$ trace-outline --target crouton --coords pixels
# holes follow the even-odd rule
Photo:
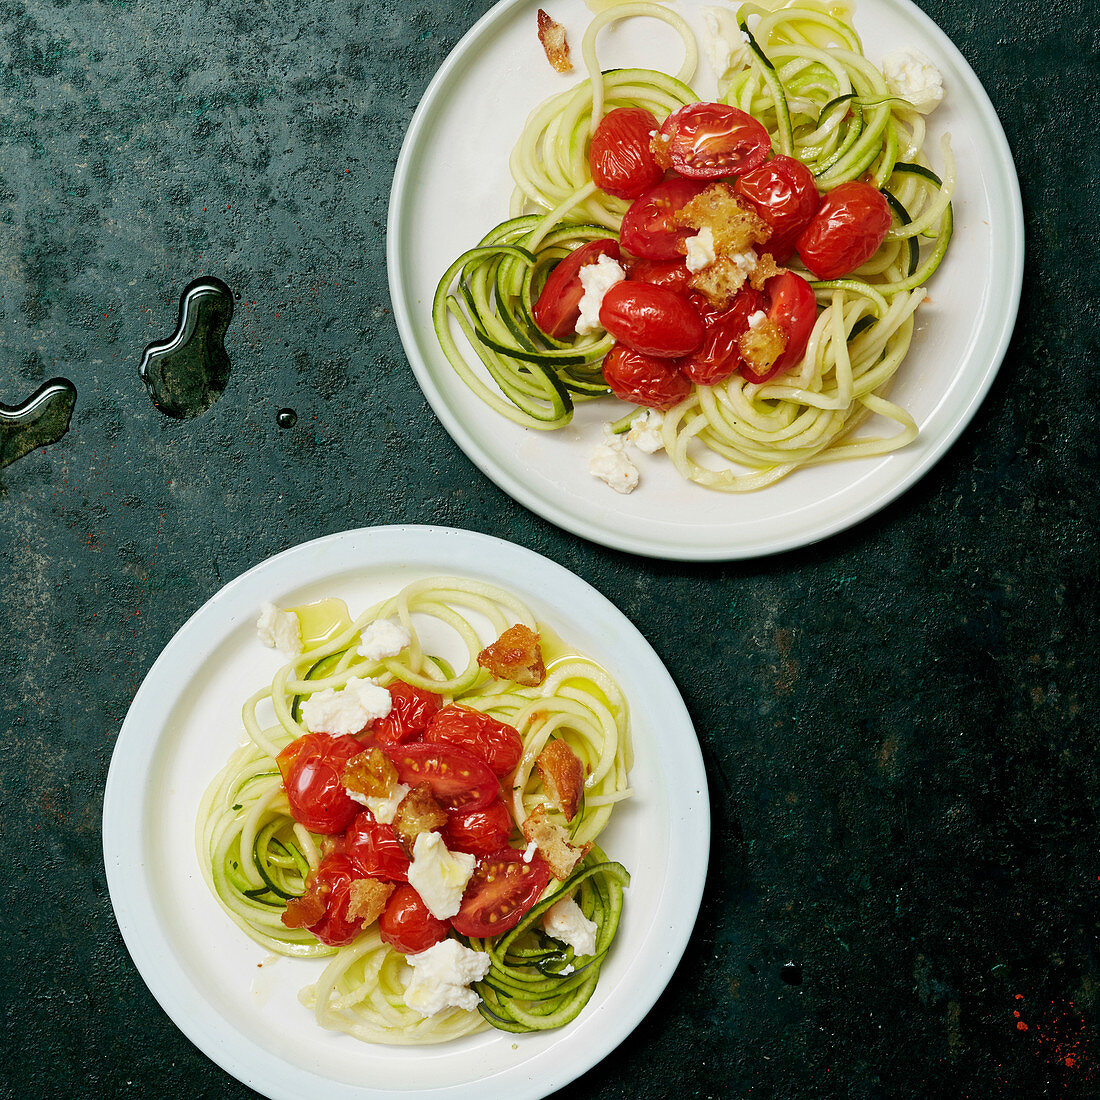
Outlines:
[[[555,70],[562,73],[572,71],[565,28],[550,17],[541,7],[537,13],[538,35],[548,61]]]
[[[549,741],[536,760],[536,768],[541,779],[545,795],[552,804],[563,813],[567,821],[571,821],[576,814],[583,789],[585,775],[583,765],[571,747],[562,739],[556,738]]]
[[[498,639],[480,652],[477,658],[479,666],[486,668],[493,676],[531,687],[540,685],[545,677],[545,666],[538,633],[521,624],[516,624],[505,630]]]
[[[426,783],[422,783],[411,790],[397,807],[392,824],[394,832],[406,853],[411,856],[416,837],[421,833],[439,829],[446,825],[448,818],[446,813],[432,796],[430,786]]]
[[[393,790],[398,780],[398,774],[392,762],[378,746],[373,747],[349,759],[344,769],[343,778],[344,786],[350,791],[370,797],[387,797]]]
[[[567,833],[563,828],[548,819],[545,806],[540,805],[523,821],[522,830],[527,841],[535,844],[539,853],[549,865],[552,873],[559,880],[565,880],[591,848],[591,843],[576,848],[569,842]]]
[[[750,368],[758,375],[765,374],[779,358],[787,347],[788,335],[778,324],[766,318],[759,326],[745,330],[739,340],[739,348],[742,356]]]
[[[769,226],[736,192],[731,184],[721,181],[711,185],[684,205],[674,216],[676,224],[698,229],[709,227],[713,235],[716,252],[730,254],[743,252],[752,247],[766,242],[770,234]]]
[[[362,919],[364,927],[368,927],[376,921],[384,909],[389,897],[395,888],[394,884],[370,878],[354,880],[349,887],[346,916],[348,920]]]
[[[280,919],[287,928],[309,928],[316,924],[324,917],[326,910],[326,899],[330,889],[327,883],[319,883],[312,874],[306,882],[306,889],[302,896],[289,898]]]

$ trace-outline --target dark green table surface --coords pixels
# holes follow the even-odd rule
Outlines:
[[[1008,134],[1024,194],[1028,255],[1020,322],[994,387],[963,437],[914,490],[854,530],[809,548],[750,563],[681,566],[606,551],[551,526],[507,498],[466,460],[431,414],[407,366],[392,319],[384,274],[384,227],[390,180],[403,133],[428,79],[486,2],[183,3],[10,0],[0,5],[0,402],[16,403],[52,374],[70,377],[80,393],[69,435],[0,473],[0,725],[5,735],[0,777],[3,853],[0,1093],[5,1097],[241,1097],[252,1095],[194,1049],[152,999],[125,952],[106,892],[99,825],[109,757],[129,702],[156,655],[192,611],[242,570],[306,538],[361,525],[428,521],[488,532],[542,552],[591,581],[640,626],[679,683],[696,724],[712,781],[713,856],[701,913],[684,961],[633,1039],[561,1093],[571,1097],[1093,1097],[1100,1094],[1098,1024],[1097,663],[1097,139],[1100,9],[1092,0],[920,0],[983,80]],[[142,346],[170,333],[181,286],[203,272],[221,275],[240,296],[227,343],[234,367],[228,391],[203,418],[175,423],[154,409],[137,376]],[[299,411],[295,429],[276,426],[280,406]]]

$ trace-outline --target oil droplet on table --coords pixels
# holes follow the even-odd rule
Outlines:
[[[296,424],[299,416],[293,408],[283,408],[278,411],[276,415],[276,420],[279,427],[285,429],[293,428]]]
[[[230,363],[223,341],[234,311],[233,293],[221,279],[211,276],[192,280],[181,295],[177,328],[169,339],[147,345],[140,368],[141,376],[157,408],[168,416],[179,419],[196,417],[208,410],[224,390],[228,380]]]
[[[76,389],[72,382],[63,378],[54,378],[42,385],[25,401],[13,407],[0,402],[0,468],[5,467],[35,449],[53,444],[62,438],[68,430],[76,400]]]

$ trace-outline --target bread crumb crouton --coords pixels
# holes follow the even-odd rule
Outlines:
[[[364,928],[369,927],[378,919],[395,887],[393,883],[385,882],[372,878],[356,879],[350,884],[348,893],[347,920],[362,919]]]
[[[576,814],[583,789],[585,774],[583,765],[571,747],[563,739],[555,738],[547,743],[536,760],[536,768],[541,779],[544,791],[549,801],[564,814],[567,821],[571,821]]]
[[[573,67],[570,58],[565,28],[550,17],[541,7],[537,13],[538,36],[548,61],[556,71],[563,73],[572,71]]]
[[[555,878],[565,880],[591,848],[590,843],[578,848],[569,842],[565,829],[548,819],[545,806],[540,805],[523,821],[522,830],[525,838],[531,843],[535,844],[539,854],[546,860]]]
[[[770,319],[765,319],[758,327],[747,329],[739,338],[739,349],[748,366],[758,375],[765,374],[784,352],[788,341],[788,335],[778,324]]]
[[[353,757],[347,762],[343,775],[343,784],[348,790],[369,797],[386,797],[392,793],[398,781],[398,773],[392,762],[378,746],[373,747]]]
[[[770,253],[765,253],[759,257],[749,277],[749,284],[756,290],[763,291],[767,281],[786,270],[778,265]]]
[[[395,835],[405,851],[411,857],[416,838],[420,833],[433,831],[446,825],[448,819],[446,813],[432,795],[430,787],[426,782],[411,789],[397,807],[392,824]]]
[[[684,205],[674,216],[676,224],[699,230],[707,226],[713,234],[715,249],[718,253],[738,253],[766,242],[770,234],[769,226],[736,192],[731,184],[720,180],[707,188]]]
[[[285,910],[281,916],[282,923],[289,928],[309,928],[318,923],[325,916],[328,889],[312,880],[307,885],[305,893],[301,896],[288,899]]]
[[[477,661],[480,666],[487,669],[493,676],[531,687],[540,685],[545,677],[545,666],[540,644],[539,634],[522,624],[515,624],[504,631],[497,640],[478,653]]]

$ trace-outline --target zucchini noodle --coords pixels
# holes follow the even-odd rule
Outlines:
[[[891,93],[883,75],[869,59],[843,5],[816,0],[791,0],[787,4],[748,2],[735,9],[747,60],[741,70],[719,81],[719,99],[758,118],[771,135],[773,151],[798,158],[810,169],[822,194],[850,180],[867,179],[886,196],[893,222],[880,249],[867,263],[839,280],[811,280],[820,311],[802,362],[760,384],[736,374],[713,386],[694,385],[688,397],[663,415],[662,436],[665,451],[682,477],[704,487],[729,493],[759,489],[804,466],[886,454],[912,443],[918,432],[913,416],[885,396],[911,344],[915,312],[951,241],[955,166],[947,136],[940,143],[941,178],[925,155],[926,120],[911,104]],[[576,404],[609,394],[599,366],[615,340],[603,331],[559,341],[540,332],[532,308],[552,267],[568,253],[595,238],[615,237],[629,203],[597,189],[589,170],[587,145],[601,117],[617,107],[644,107],[659,120],[700,98],[692,87],[699,55],[694,33],[681,16],[661,4],[641,0],[605,7],[592,20],[580,45],[587,79],[547,100],[531,113],[508,162],[515,185],[509,217],[446,270],[436,292],[432,316],[442,349],[459,376],[494,411],[525,427],[552,430],[569,424]],[[683,45],[683,59],[675,76],[638,67],[601,71],[597,49],[600,31],[617,22],[640,17],[664,21]],[[854,431],[874,416],[895,425],[886,435],[854,436]],[[455,324],[490,377],[488,383],[455,341]],[[618,419],[613,430],[625,431],[634,412]]]
[[[517,827],[547,800],[534,761],[551,736],[565,740],[579,758],[587,773],[580,811],[569,825],[572,843],[585,846],[601,834],[618,802],[631,795],[627,775],[632,762],[627,704],[617,684],[599,665],[559,642],[524,603],[495,586],[455,576],[419,580],[369,609],[324,644],[310,646],[276,672],[271,684],[246,700],[242,714],[246,740],[208,787],[197,815],[196,846],[206,882],[225,911],[249,937],[269,951],[292,957],[330,959],[317,981],[300,994],[322,1027],[343,1031],[367,1042],[399,1044],[441,1043],[494,1023],[510,1030],[528,1030],[580,1010],[573,973],[584,974],[588,996],[618,924],[625,871],[590,855],[564,885],[552,878],[543,899],[576,894],[584,912],[599,925],[597,956],[572,968],[572,951],[529,930],[523,945],[541,937],[540,955],[571,971],[557,979],[562,988],[550,995],[554,971],[535,992],[541,1024],[518,1022],[527,1002],[501,1007],[498,990],[493,1014],[452,1008],[426,1018],[403,1002],[409,971],[403,955],[382,941],[374,924],[345,947],[325,946],[306,929],[286,927],[280,919],[289,899],[304,894],[307,876],[320,865],[325,840],[293,820],[275,757],[292,740],[309,732],[299,719],[301,701],[317,691],[342,688],[352,677],[369,677],[384,685],[398,679],[513,725],[522,737],[523,755],[505,795]],[[495,678],[476,662],[479,652],[517,622],[541,632],[548,673],[540,686],[530,688]],[[396,619],[410,632],[411,644],[398,656],[369,661],[356,653],[364,628],[379,619]],[[492,954],[494,942],[467,941]]]

